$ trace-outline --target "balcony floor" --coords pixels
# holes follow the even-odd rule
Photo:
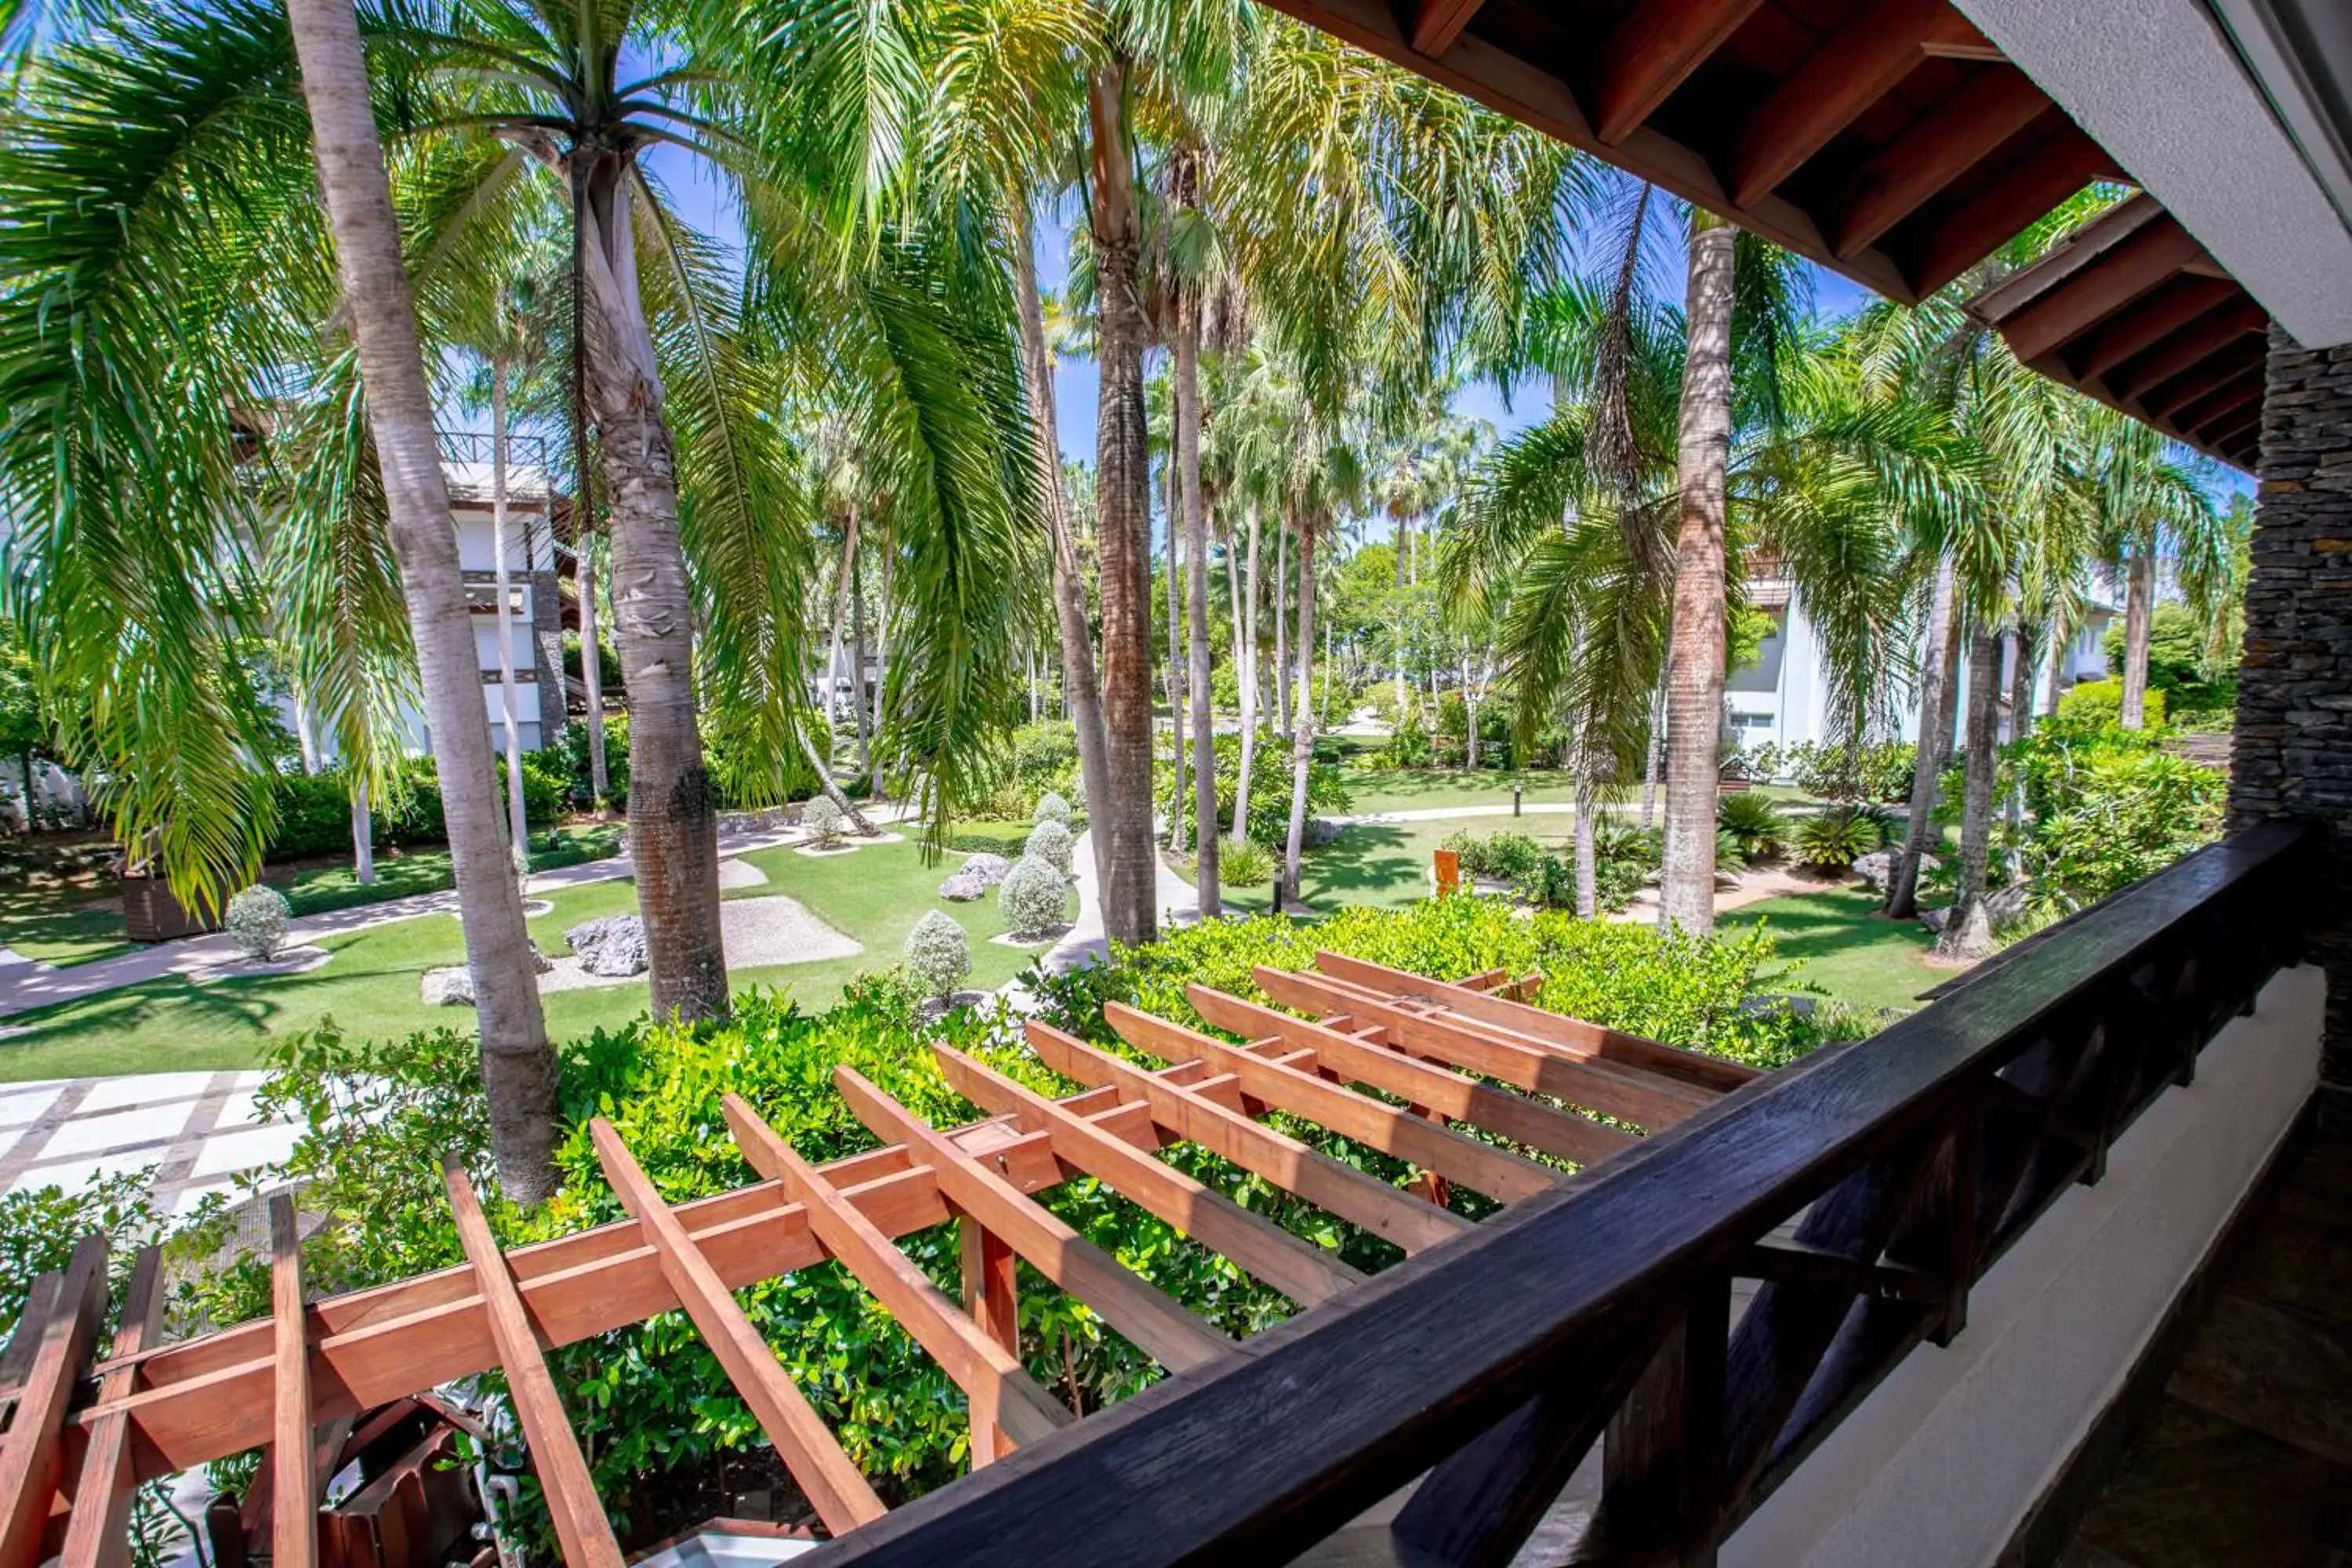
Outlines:
[[[2164,1390],[2131,1441],[2118,1473],[2088,1513],[2061,1561],[2061,1568],[2352,1568],[2352,1142],[2314,1140],[2273,1181],[2240,1244],[2224,1262],[2212,1303]]]

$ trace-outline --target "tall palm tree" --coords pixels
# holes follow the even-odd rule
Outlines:
[[[2120,722],[2126,731],[2145,728],[2149,648],[2160,563],[2169,557],[2182,584],[2195,596],[2212,598],[2211,585],[2226,581],[2233,563],[2230,531],[2200,481],[2192,458],[2152,428],[2101,405],[2084,411],[2086,443],[2080,479],[2096,514],[2098,558],[2125,586],[2126,606]]]
[[[489,782],[492,763],[480,707],[477,657],[408,282],[355,16],[346,0],[290,0],[289,11],[314,134],[315,155],[383,477],[390,537],[401,567],[428,716],[439,751],[443,795],[480,1027],[481,1058],[501,1185],[516,1201],[537,1202],[552,1189],[555,1075],[529,951],[519,883],[509,871]]]

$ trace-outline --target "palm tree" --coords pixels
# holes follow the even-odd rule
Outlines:
[[[2120,723],[2126,730],[2144,729],[2149,648],[2160,562],[2169,555],[2182,584],[2194,596],[2211,599],[2211,586],[2227,580],[2233,561],[2228,527],[2200,482],[2192,460],[2154,429],[2115,411],[2097,406],[2084,411],[2086,447],[2080,479],[2095,510],[2098,558],[2125,584],[2126,608]]]
[[[344,0],[292,0],[288,8],[313,129],[316,158],[383,477],[390,535],[401,566],[428,717],[438,750],[444,805],[480,1025],[481,1058],[501,1185],[518,1202],[538,1202],[553,1185],[555,1072],[530,955],[519,883],[509,871],[489,784],[492,763],[479,704],[477,658],[407,277],[354,14]]]

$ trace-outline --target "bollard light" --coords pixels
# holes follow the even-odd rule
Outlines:
[[[1513,816],[1517,817],[1522,815],[1522,785],[1516,783],[1513,786]]]

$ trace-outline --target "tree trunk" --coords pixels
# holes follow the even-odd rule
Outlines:
[[[23,750],[20,758],[20,774],[27,838],[36,836],[40,832],[37,817],[37,762],[33,750],[28,746]]]
[[[870,726],[875,746],[868,780],[868,799],[877,804],[888,799],[885,787],[886,754],[882,745],[887,667],[887,639],[895,557],[892,536],[886,515],[880,552],[881,565],[874,628],[874,676]]]
[[[1253,501],[1248,508],[1244,634],[1238,683],[1241,732],[1235,805],[1229,830],[1235,842],[1247,838],[1249,807],[1260,718],[1258,611],[1261,601],[1259,571],[1261,527],[1257,507]]]
[[[1954,566],[1948,556],[1939,560],[1931,595],[1926,647],[1921,667],[1920,712],[1915,775],[1901,853],[1892,858],[1884,911],[1893,919],[1911,919],[1916,912],[1916,896],[1920,858],[1933,839],[1931,820],[1938,779],[1944,764],[1943,740],[1949,728],[1946,716],[1950,700],[1946,673],[1956,634]]]
[[[1651,708],[1647,739],[1640,829],[1647,834],[1655,824],[1655,805],[1661,772],[1666,714],[1666,700],[1673,675],[1674,624],[1670,608],[1666,648]]]
[[[1110,939],[1131,947],[1155,936],[1156,846],[1152,822],[1154,755],[1150,565],[1150,459],[1141,362],[1150,336],[1139,289],[1139,230],[1124,120],[1125,64],[1114,58],[1088,80],[1092,233],[1097,279],[1099,393],[1097,447],[1097,545],[1101,583],[1105,799],[1088,805],[1093,832],[1108,837],[1101,897],[1106,931]]]
[[[377,879],[373,848],[373,819],[368,780],[363,772],[359,774],[351,795],[351,816],[353,844],[354,879],[361,885],[372,885]]]
[[[494,354],[491,363],[492,541],[496,605],[495,637],[499,678],[504,743],[506,797],[510,845],[518,866],[528,866],[528,823],[521,774],[519,710],[512,643],[511,578],[508,558],[509,499],[507,464],[508,420],[505,359]]]
[[[1461,667],[1462,693],[1465,713],[1465,762],[1467,770],[1475,773],[1480,765],[1476,700],[1472,686],[1468,645],[1465,637],[1464,642]]]
[[[298,682],[290,689],[299,753],[303,774],[314,777],[320,770],[320,752],[317,737],[315,721],[301,687]]]
[[[2157,562],[2151,549],[2136,549],[2127,563],[2125,651],[2119,724],[2125,730],[2137,731],[2144,728]]]
[[[408,605],[426,715],[436,747],[467,960],[476,994],[484,1085],[501,1190],[518,1203],[536,1204],[552,1191],[556,1065],[548,1043],[517,880],[509,868],[491,781],[490,735],[483,718],[478,666],[412,300],[353,9],[348,0],[291,0],[289,5],[345,307],[352,321],[387,502],[388,531]]]
[[[1065,706],[1075,731],[1082,794],[1091,813],[1097,801],[1109,806],[1102,706],[1092,641],[1062,484],[1052,367],[1044,335],[1042,305],[1035,275],[1030,212],[1024,194],[1016,192],[1011,198],[1015,227],[1013,252],[1021,352],[1032,426],[1036,480],[1050,531],[1051,580],[1059,635]],[[1098,882],[1108,884],[1108,830],[1099,825],[1089,836]]]
[[[851,605],[852,641],[852,702],[860,775],[870,775],[874,763],[865,682],[866,644],[862,589],[854,583]],[[1033,662],[1031,666],[1031,715],[1034,722],[1035,715],[1035,686]]]
[[[1300,905],[1300,871],[1307,804],[1309,773],[1314,755],[1314,711],[1306,672],[1302,670],[1294,715],[1292,748],[1292,795],[1282,876],[1285,908],[1295,909]],[[1313,572],[1316,519],[1308,516],[1299,518],[1299,564],[1297,646],[1312,648],[1315,587]]]
[[[854,579],[859,525],[859,509],[854,499],[849,504],[844,525],[844,543],[836,575],[834,608],[824,669],[823,710],[829,728],[837,729],[839,718],[839,663],[852,600],[855,595]],[[863,694],[854,675],[852,684],[854,700],[862,703]]]
[[[2010,686],[2011,742],[2014,744],[2030,737],[2034,719],[2031,711],[2034,670],[2040,647],[2040,626],[2021,621],[2008,636],[2011,652]],[[2023,781],[2021,768],[2005,804],[2006,821],[2014,840],[2023,819]],[[2011,877],[2022,876],[2014,863],[2013,849]]]
[[[1277,550],[1274,584],[1274,617],[1276,635],[1276,654],[1273,676],[1277,732],[1286,737],[1293,733],[1294,728],[1289,682],[1292,669],[1290,636],[1287,623],[1289,571],[1288,559],[1289,527],[1278,521],[1276,530]]]
[[[1695,211],[1690,247],[1686,303],[1687,346],[1681,396],[1678,471],[1681,510],[1675,557],[1672,675],[1668,700],[1666,812],[1661,924],[1697,935],[1712,932],[1716,867],[1715,842],[1725,657],[1727,477],[1730,418],[1730,321],[1735,234],[1727,226]]]
[[[693,601],[679,531],[673,439],[662,411],[663,395],[635,269],[633,170],[626,158],[589,149],[575,182],[574,213],[586,230],[581,252],[588,297],[588,377],[611,530],[613,611],[630,710],[629,837],[647,947],[652,1014],[693,1021],[724,1015],[728,1002],[727,971],[719,911],[715,802],[699,734],[693,681]]]
[[[588,524],[585,493],[574,498],[574,572],[580,615],[583,676],[592,800],[594,810],[601,816],[609,811],[610,786],[602,691],[601,647],[596,604],[595,531]]]
[[[1936,948],[1939,961],[1970,963],[1990,955],[1994,946],[1985,905],[1997,762],[1997,731],[2001,639],[1994,633],[1979,630],[1970,642],[1962,833],[1955,904]]]
[[[1198,374],[1201,305],[1189,289],[1181,300],[1175,357],[1175,447],[1184,531],[1188,542],[1189,647],[1192,711],[1197,908],[1200,919],[1214,919],[1221,913],[1216,765],[1208,603],[1208,526],[1200,468],[1201,414]]]
[[[2050,661],[2047,682],[2045,713],[2054,713],[2061,699],[2069,688],[2067,664],[2073,633],[2068,622],[2063,616],[2047,626]]]
[[[1188,709],[1189,676],[1183,647],[1184,612],[1181,553],[1181,506],[1177,466],[1172,460],[1167,465],[1166,555],[1167,693],[1170,710],[1173,764],[1173,784],[1170,805],[1169,849],[1181,853],[1186,846],[1184,807],[1189,784]]]

